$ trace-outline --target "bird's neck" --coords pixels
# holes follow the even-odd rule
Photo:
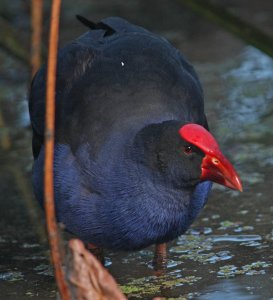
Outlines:
[[[169,175],[159,170],[158,154],[160,150],[160,146],[162,135],[167,127],[174,126],[176,133],[181,125],[176,121],[165,121],[163,122],[146,126],[133,134],[124,132],[117,132],[118,136],[112,135],[102,150],[101,155],[102,158],[108,157],[107,163],[103,158],[98,165],[102,168],[107,168],[103,174],[109,174],[109,180],[107,180],[113,188],[120,191],[126,198],[132,195],[135,199],[139,193],[140,198],[146,197],[151,200],[156,197],[155,201],[160,202],[168,201],[167,198],[173,198],[173,202],[181,202],[176,199],[181,199],[182,194],[185,202],[190,201],[190,197],[194,189],[194,186],[187,187],[182,189],[175,183],[181,182],[181,178],[175,177],[175,173]],[[158,199],[159,195],[163,199]]]
[[[173,190],[176,189],[186,188],[185,190],[193,191],[194,186],[189,185],[187,181],[183,179],[181,172],[181,165],[177,165],[173,163],[177,158],[176,155],[177,155],[176,151],[170,150],[170,153],[166,154],[169,150],[168,147],[173,148],[175,147],[175,143],[179,140],[178,131],[181,126],[181,122],[169,120],[158,124],[152,124],[145,127],[136,134],[134,139],[129,147],[128,157],[140,168],[145,169],[149,176],[153,178],[153,181],[157,183]]]

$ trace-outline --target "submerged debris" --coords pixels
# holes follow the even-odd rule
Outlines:
[[[8,271],[10,272],[0,273],[0,281],[8,281],[10,282],[22,280],[24,279],[24,277],[22,273],[23,272],[13,271]]]

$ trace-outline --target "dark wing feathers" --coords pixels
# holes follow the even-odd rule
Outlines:
[[[143,96],[139,104],[146,115],[150,115],[150,106],[166,107],[166,111],[179,116],[185,109],[195,113],[192,120],[206,126],[205,116],[203,110],[203,100],[202,89],[197,76],[193,68],[175,48],[163,38],[155,35],[143,28],[132,24],[118,17],[107,18],[96,24],[80,16],[76,16],[80,21],[91,29],[59,51],[58,60],[56,94],[56,139],[60,142],[64,142],[70,132],[67,126],[69,119],[73,119],[74,107],[81,115],[77,132],[80,133],[81,123],[88,122],[88,126],[99,127],[98,123],[110,116],[109,120],[117,120],[127,116],[127,112],[138,114],[139,112],[135,110],[136,102],[126,96],[130,93],[126,91],[132,89],[141,91],[144,87],[143,83],[151,81],[157,86],[153,101],[143,90]],[[29,110],[34,133],[33,138],[33,151],[36,158],[43,142],[44,129],[46,68],[44,65],[34,78],[29,99]],[[112,96],[93,98],[93,92],[105,93],[107,91],[98,89],[108,87],[109,93],[116,88],[118,82],[119,96],[116,101]],[[177,73],[181,83],[171,90],[166,90],[171,83],[177,81]],[[166,86],[162,86],[162,77],[157,83],[154,76],[166,76]],[[102,99],[107,109],[100,118],[99,112],[102,106]],[[87,111],[83,106],[83,101],[88,101],[92,98]],[[156,91],[165,93],[166,97],[156,97]],[[175,98],[167,97],[171,92],[176,93]],[[120,108],[118,107],[121,97],[125,97]],[[76,134],[77,126],[71,127]],[[100,132],[99,137],[104,138],[104,133]],[[123,123],[129,125],[126,118]],[[122,69],[123,59],[126,64]],[[99,88],[98,83],[105,83]],[[125,116],[120,113],[123,108]],[[117,112],[113,112],[113,108],[117,108]]]
[[[85,47],[75,41],[71,43],[61,50],[59,51],[58,60],[56,90],[56,129],[58,130],[57,124],[65,117],[61,108],[62,105],[73,86],[81,76],[85,73],[87,69],[91,67],[94,56],[94,52],[91,47]],[[45,116],[46,71],[46,66],[44,65],[36,74],[32,82],[29,98],[29,109],[33,132],[33,152],[35,159],[39,153],[40,148],[43,143]],[[58,132],[55,133],[58,137]]]

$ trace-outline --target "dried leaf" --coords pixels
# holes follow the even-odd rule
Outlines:
[[[73,299],[82,300],[93,300],[97,299],[102,300],[126,300],[126,297],[122,293],[113,278],[108,272],[94,256],[86,249],[81,241],[77,239],[69,240],[69,258],[67,275]]]

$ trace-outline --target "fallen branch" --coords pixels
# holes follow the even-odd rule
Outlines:
[[[57,51],[59,31],[59,24],[61,0],[52,0],[52,4],[50,25],[49,46],[47,73],[46,98],[46,115],[45,138],[45,149],[44,182],[44,202],[46,217],[47,228],[52,260],[54,267],[57,284],[60,293],[61,299],[66,300],[71,299],[69,290],[65,278],[64,272],[62,266],[62,259],[60,241],[55,214],[54,195],[53,160],[54,162],[54,144],[55,122],[55,96],[56,78],[57,56]]]

